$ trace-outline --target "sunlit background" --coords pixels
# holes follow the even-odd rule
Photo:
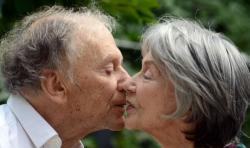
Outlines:
[[[250,55],[250,2],[247,0],[97,0],[94,2],[90,0],[0,0],[0,36],[2,36],[11,29],[15,22],[23,18],[22,17],[35,11],[41,6],[58,4],[67,7],[74,7],[95,5],[115,18],[118,23],[115,32],[113,33],[118,46],[121,50],[124,56],[124,66],[132,76],[140,67],[140,46],[139,44],[140,36],[147,26],[154,22],[160,17],[165,15],[190,18],[203,24],[207,27],[218,32],[224,33],[227,36],[232,39],[242,52]],[[119,132],[115,132],[104,130],[90,135],[83,139],[85,147],[90,148],[155,148],[159,147],[149,135],[139,131],[132,131],[124,130]],[[250,147],[250,140],[247,135],[250,135],[250,110],[248,112],[241,136],[242,142],[248,147]],[[4,90],[1,76],[0,79],[0,104],[5,103],[9,93]]]

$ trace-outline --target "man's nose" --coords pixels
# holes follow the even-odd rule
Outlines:
[[[133,78],[128,79],[130,80],[125,81],[125,83],[123,85],[123,90],[127,93],[125,94],[135,93],[136,91],[136,84]]]
[[[128,93],[134,93],[136,89],[136,86],[134,78],[135,79],[134,75],[133,78],[131,77],[126,73],[127,75],[125,79],[119,84],[118,83],[118,87],[119,91],[122,91]]]
[[[126,81],[126,80],[131,78],[131,77],[126,70],[122,67],[121,70],[121,80],[119,81]]]
[[[117,83],[118,87],[119,92],[120,91],[124,91],[124,87],[128,80],[132,78],[131,77],[126,70],[122,67],[121,70],[121,75],[119,80],[118,81],[118,85]]]
[[[126,93],[135,93],[136,91],[136,80],[139,73],[134,74],[131,78],[130,76],[130,79],[127,80],[124,85],[124,90],[125,88]]]

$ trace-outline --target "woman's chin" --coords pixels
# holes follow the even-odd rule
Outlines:
[[[128,124],[125,123],[125,128],[129,130],[137,130],[136,126]]]
[[[127,117],[126,119],[125,117],[125,128],[131,130],[135,130],[139,128],[136,126],[138,126],[134,118]]]
[[[132,130],[134,130],[134,128],[130,126],[125,124],[125,129]]]

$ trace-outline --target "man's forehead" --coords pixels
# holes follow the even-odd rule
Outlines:
[[[103,48],[102,49],[98,48],[100,49],[91,49],[95,51],[92,52],[93,54],[89,56],[95,56],[95,58],[96,60],[104,62],[117,59],[118,60],[122,59],[122,55],[119,49],[115,47],[112,47],[112,48],[109,46],[103,46]]]
[[[111,60],[122,60],[123,58],[123,57],[120,51],[118,49],[117,52],[115,52],[109,53],[103,56],[103,62],[105,62]]]
[[[92,24],[91,23],[79,24],[75,31],[74,32],[73,38],[75,37],[81,40],[81,42],[85,44],[89,44],[92,46],[97,46],[101,43],[105,44],[104,43],[106,42],[115,44],[113,37],[111,33],[105,26],[105,25],[99,22],[100,23],[96,23]]]
[[[87,16],[82,16],[80,17],[79,17],[76,23],[78,26],[79,27],[84,30],[87,31],[91,31],[98,30],[100,28],[106,28],[105,24],[96,18],[95,17]]]
[[[90,46],[87,47],[89,48],[84,49],[83,53],[86,55],[84,57],[90,60],[92,59],[94,63],[98,64],[105,63],[116,60],[117,61],[121,61],[122,59],[122,55],[120,51],[117,47],[115,43],[115,42],[108,40],[102,40],[104,41],[100,41],[92,42]]]
[[[120,50],[117,47],[113,37],[110,31],[106,28],[104,24],[95,20],[90,20],[90,23],[86,23],[86,20],[84,20],[85,23],[79,25],[75,31],[75,34],[72,36],[74,40],[73,42],[78,49],[79,47],[81,51],[82,50],[83,55],[86,55],[85,58],[89,60],[93,59],[95,63],[108,61],[108,59],[121,59],[122,57]]]
[[[87,49],[91,51],[88,52],[101,52],[104,50],[112,48],[117,48],[113,37],[112,35],[104,25],[96,25],[99,27],[92,28],[95,26],[90,27],[84,26],[86,27],[76,29],[74,33],[72,35],[73,46],[82,50],[84,50],[84,52],[87,52]]]

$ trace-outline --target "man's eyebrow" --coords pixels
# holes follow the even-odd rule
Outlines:
[[[115,63],[120,62],[122,63],[123,59],[122,55],[120,58],[120,55],[118,59],[117,57],[119,56],[110,54],[105,57],[104,58],[102,62],[104,64],[111,62],[117,62]]]
[[[102,62],[104,63],[109,62],[113,60],[113,56],[111,55],[107,55],[107,56],[103,58]]]

